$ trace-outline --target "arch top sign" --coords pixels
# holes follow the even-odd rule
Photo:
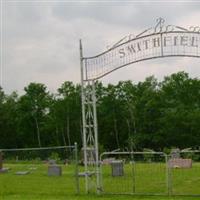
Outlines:
[[[156,58],[179,56],[195,57],[200,58],[200,27],[194,27],[184,28],[179,26],[165,25],[163,18],[159,18],[155,26],[146,30],[135,36],[131,35],[125,37],[111,47],[106,51],[98,55],[91,57],[83,57],[81,41],[80,42],[80,58],[81,78],[82,112],[82,117],[83,123],[82,127],[85,173],[85,179],[86,193],[95,186],[97,193],[100,193],[102,187],[100,177],[98,142],[98,127],[97,120],[96,101],[95,80],[96,80],[112,72],[113,71],[130,64]],[[91,172],[96,174],[96,179],[89,179],[87,175]],[[92,156],[88,149],[91,149],[95,152]],[[96,163],[88,168],[89,163]]]
[[[130,35],[123,38],[118,42],[106,51],[98,55],[91,57],[84,57],[82,61],[83,61],[83,77],[85,81],[98,79],[110,73],[115,70],[130,64],[142,61],[156,58],[177,56],[196,57],[200,58],[200,27],[196,26],[192,26],[187,29],[179,26],[167,25],[164,24],[164,19],[159,18],[155,27],[150,28],[144,31],[136,36]]]

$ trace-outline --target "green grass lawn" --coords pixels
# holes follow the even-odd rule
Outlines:
[[[105,166],[102,168],[103,174],[103,184],[104,194],[99,196],[92,194],[88,195],[84,194],[84,178],[80,178],[80,195],[76,195],[74,171],[74,165],[62,166],[63,174],[61,177],[47,177],[47,164],[5,164],[4,167],[10,167],[11,169],[7,174],[0,174],[0,200],[42,200],[46,199],[51,200],[55,199],[60,200],[64,199],[73,200],[95,199],[104,200],[124,200],[126,199],[143,200],[151,199],[149,200],[170,200],[175,199],[179,200],[184,199],[200,199],[197,197],[170,197],[164,196],[167,192],[166,187],[166,170],[164,164],[140,164],[132,165],[129,164],[124,166],[124,176],[120,177],[111,177],[111,166]],[[186,194],[200,194],[200,164],[195,164],[192,169],[175,169],[172,171],[173,181],[173,190],[174,194],[182,194],[183,192]],[[108,195],[108,193],[135,193],[133,192],[141,194],[162,194],[163,196],[146,196],[140,195],[135,196],[127,195]],[[32,170],[31,174],[20,176],[15,174],[16,171],[25,171],[30,169],[30,168],[35,166],[36,170]],[[83,168],[79,169],[83,171]]]
[[[116,177],[112,178],[110,174],[111,174],[110,166],[104,166],[102,172],[103,170],[103,181],[104,191],[107,193],[126,193],[149,194],[157,194],[166,195],[168,194],[166,165],[163,163],[138,163],[134,165],[129,164],[124,167],[124,176],[120,177]],[[193,163],[193,167],[190,169],[171,169],[171,178],[169,183],[172,187],[171,193],[175,195],[200,195],[200,163]],[[110,185],[113,187],[108,187]]]

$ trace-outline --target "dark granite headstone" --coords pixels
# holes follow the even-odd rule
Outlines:
[[[112,171],[112,175],[113,177],[118,176],[123,176],[124,174],[123,161],[121,160],[116,160],[111,162]]]
[[[61,176],[62,174],[62,170],[61,166],[55,165],[49,165],[48,168],[48,176]]]
[[[48,176],[61,176],[62,174],[62,169],[60,165],[59,167],[56,163],[56,160],[49,160],[48,172]]]

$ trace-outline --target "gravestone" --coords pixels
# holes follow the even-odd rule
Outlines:
[[[18,175],[25,175],[30,174],[30,171],[19,171],[14,174]]]
[[[172,160],[173,159],[179,159],[180,157],[180,149],[176,148],[178,149],[172,149],[170,155]]]
[[[48,176],[61,176],[62,175],[62,171],[61,166],[55,165],[50,165],[52,166],[48,166]]]
[[[170,168],[192,168],[192,159],[187,159],[178,158],[174,159],[170,159],[168,162],[169,169]]]
[[[3,152],[0,151],[0,173],[4,173],[8,171],[10,169],[8,168],[3,168]]]
[[[48,172],[48,176],[61,176],[62,174],[62,170],[61,166],[59,166],[57,165],[55,160],[51,160],[49,161]]]
[[[169,169],[170,168],[192,168],[192,160],[190,159],[185,159],[181,158],[180,152],[181,153],[180,149],[176,148],[178,149],[172,149],[171,154],[170,152],[170,157],[171,157],[168,162]]]
[[[113,177],[119,176],[123,176],[124,174],[124,168],[123,161],[121,160],[116,160],[111,162],[112,174]]]
[[[96,172],[79,172],[78,175],[79,177],[83,177],[88,176],[86,177],[91,177],[96,174],[94,173]]]

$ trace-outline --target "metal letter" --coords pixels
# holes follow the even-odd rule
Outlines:
[[[127,50],[129,51],[129,53],[133,54],[131,53],[136,53],[135,48],[132,43],[130,46],[127,46]]]
[[[154,38],[153,41],[153,47],[160,47],[160,38]]]
[[[183,46],[188,46],[188,37],[186,36],[181,36],[181,40],[180,44]]]
[[[124,48],[123,48],[119,50],[120,58],[124,58],[126,54],[125,55]]]
[[[165,38],[164,36],[164,45],[165,47],[169,45],[170,47],[172,38],[170,36],[166,36]]]
[[[198,47],[198,41],[199,41],[197,37],[192,37],[191,42],[191,46],[194,47]]]

